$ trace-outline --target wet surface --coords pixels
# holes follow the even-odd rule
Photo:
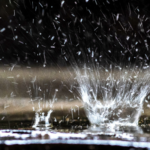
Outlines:
[[[57,130],[57,133],[56,131],[51,129],[51,130],[44,131],[32,130],[1,130],[0,133],[0,144],[3,145],[9,146],[16,145],[33,145],[40,144],[45,145],[47,144],[52,145],[56,144],[69,145],[77,145],[84,146],[82,145],[109,146],[116,146],[123,147],[146,148],[150,148],[150,138],[148,134],[139,134],[123,132],[119,132],[115,134],[112,133],[108,134],[101,133],[93,134],[88,134],[80,130],[77,131],[79,132],[74,133],[68,130],[69,131],[63,130]]]
[[[10,122],[10,128],[12,129],[8,129],[8,123],[4,122],[0,126],[1,127],[0,134],[0,145],[11,146],[15,147],[15,145],[31,145],[43,145],[47,145],[47,144],[51,146],[58,147],[59,144],[66,145],[80,145],[81,147],[87,145],[91,145],[103,147],[103,146],[112,147],[114,148],[114,146],[128,148],[134,147],[135,148],[150,148],[150,133],[149,135],[150,128],[147,123],[147,125],[142,124],[141,127],[137,127],[121,126],[120,128],[116,128],[116,132],[115,133],[107,130],[107,131],[96,129],[91,129],[90,125],[87,119],[85,117],[82,121],[74,120],[67,122],[63,122],[59,123],[59,119],[58,122],[53,122],[53,124],[52,128],[48,129],[42,128],[42,127],[37,130],[36,130],[31,127],[33,123],[32,121],[24,121],[20,122],[14,121]]]

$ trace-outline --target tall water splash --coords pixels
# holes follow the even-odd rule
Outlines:
[[[76,73],[76,79],[79,85],[78,91],[83,102],[87,116],[89,120],[93,126],[100,126],[108,124],[112,126],[117,125],[115,124],[122,125],[128,125],[137,126],[139,117],[143,109],[143,101],[150,91],[149,80],[150,75],[145,70],[145,72],[140,69],[133,69],[130,67],[124,69],[118,66],[116,69],[112,69],[112,67],[110,64],[110,69],[103,69],[99,67],[95,67],[91,66],[88,67],[85,65],[82,70],[76,67],[75,71]]]

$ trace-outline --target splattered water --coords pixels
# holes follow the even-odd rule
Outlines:
[[[137,126],[138,124],[139,118],[143,109],[143,102],[146,97],[149,93],[150,88],[149,85],[149,72],[146,71],[140,76],[141,70],[136,70],[129,67],[127,70],[120,67],[119,70],[110,68],[109,72],[106,68],[104,71],[100,68],[86,67],[85,65],[82,71],[78,69],[75,70],[77,75],[76,79],[79,85],[78,92],[84,104],[87,116],[94,128],[99,126],[100,127],[112,128],[116,125],[122,125]],[[107,123],[107,127],[106,126]]]

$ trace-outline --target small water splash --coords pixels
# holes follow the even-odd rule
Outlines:
[[[40,112],[36,112],[35,115],[35,121],[32,127],[36,129],[47,128],[45,129],[52,127],[52,126],[49,122],[50,117],[52,112],[53,112],[53,110],[49,110],[47,113],[46,117],[43,111],[42,113]]]
[[[46,90],[48,94],[36,84],[34,85],[35,87],[31,90],[30,94],[33,107],[33,111],[35,111],[35,115],[34,124],[33,123],[32,128],[37,129],[48,129],[52,128],[52,124],[50,122],[50,118],[53,111],[53,104],[57,101],[56,94],[57,96],[58,89],[54,89],[54,93],[51,97],[50,94],[52,94],[48,92],[50,92],[47,88]],[[38,106],[34,105],[34,101],[38,101]],[[35,95],[31,92],[35,92],[36,93]],[[42,95],[41,93],[42,91]],[[38,92],[39,91],[41,92]],[[47,97],[48,96],[50,97]]]

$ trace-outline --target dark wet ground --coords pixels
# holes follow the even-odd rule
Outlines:
[[[71,149],[75,150],[76,149],[86,149],[91,150],[91,149],[95,150],[102,149],[118,149],[133,150],[137,149],[139,150],[144,149],[148,149],[149,150],[150,146],[150,138],[148,134],[142,134],[117,132],[116,134],[106,134],[102,133],[92,134],[87,133],[89,134],[84,133],[84,130],[79,130],[69,129],[71,130],[64,129],[60,129],[56,130],[52,129],[48,131],[29,130],[10,130],[6,129],[8,130],[1,130],[0,133],[0,150],[35,150],[33,149],[40,150],[44,150],[63,149],[61,150],[67,149],[67,150]]]
[[[149,118],[146,119],[141,117],[139,122],[139,126],[142,132],[138,132],[134,127],[123,127],[119,130],[114,133],[109,132],[105,133],[95,131],[91,132],[92,131],[88,132],[90,124],[87,118],[76,119],[68,121],[64,120],[65,121],[57,120],[58,121],[51,120],[53,127],[49,129],[40,128],[39,130],[32,129],[33,121],[8,121],[10,122],[1,121],[0,126],[1,130],[0,131],[0,150],[11,150],[18,149],[22,150],[39,149],[45,150],[58,149],[95,149],[127,149],[131,150],[136,149],[150,149],[150,133]]]

